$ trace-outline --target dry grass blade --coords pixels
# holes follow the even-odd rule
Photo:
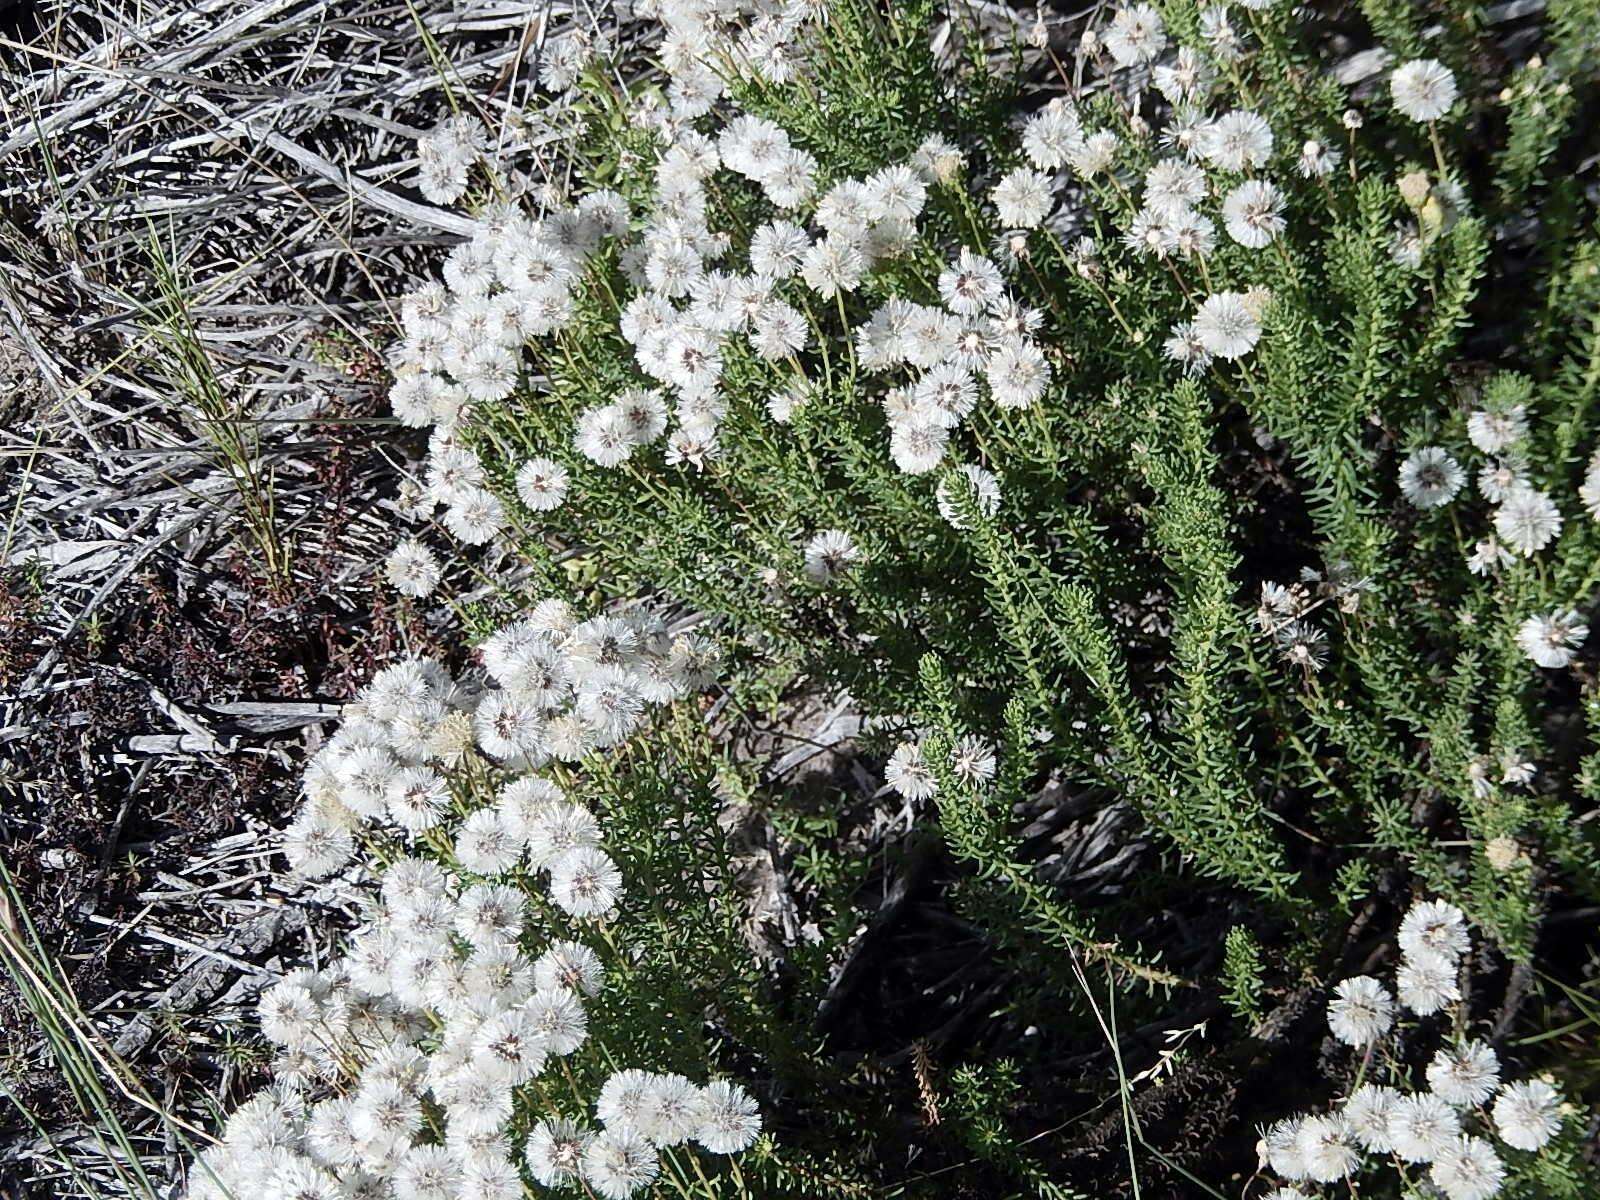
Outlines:
[[[192,1138],[209,1141],[204,1131],[174,1115],[150,1097],[134,1075],[94,1029],[45,947],[18,895],[10,872],[0,865],[0,966],[23,998],[46,1041],[50,1058],[66,1080],[100,1157],[120,1186],[118,1194],[157,1197],[161,1190],[147,1172],[143,1156],[107,1090],[108,1085],[129,1102],[155,1115],[192,1154],[197,1147]],[[42,1122],[7,1086],[7,1094],[51,1149],[60,1152],[52,1130],[63,1127],[59,1113]],[[87,1173],[72,1156],[61,1157],[81,1185],[98,1192]]]

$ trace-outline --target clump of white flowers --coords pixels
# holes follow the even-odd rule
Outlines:
[[[1329,563],[1325,572],[1303,567],[1300,580],[1287,584],[1268,582],[1262,584],[1254,621],[1263,637],[1270,640],[1284,661],[1309,675],[1321,669],[1328,659],[1328,635],[1317,619],[1318,610],[1330,605],[1342,614],[1353,614],[1360,608],[1362,595],[1371,589],[1372,580],[1356,576],[1347,562]]]
[[[1472,408],[1465,426],[1472,449],[1486,456],[1476,472],[1477,492],[1493,506],[1491,532],[1475,541],[1465,563],[1473,575],[1497,575],[1520,559],[1528,559],[1548,549],[1560,535],[1566,521],[1554,497],[1530,482],[1528,467],[1529,416],[1525,403],[1505,402]],[[1413,450],[1400,463],[1397,482],[1404,500],[1425,513],[1454,503],[1467,487],[1468,471],[1444,446],[1430,445]],[[1588,626],[1575,609],[1565,607],[1524,617],[1516,632],[1516,644],[1528,659],[1547,670],[1569,667],[1587,638]],[[1600,520],[1600,456],[1598,452],[1590,461],[1578,495],[1589,515]]]
[[[1546,548],[1560,532],[1564,522],[1559,508],[1550,496],[1532,485],[1527,479],[1525,445],[1529,431],[1525,407],[1519,404],[1501,408],[1474,409],[1467,421],[1468,438],[1475,449],[1489,456],[1477,473],[1478,490],[1495,508],[1493,519],[1494,533],[1487,546],[1482,542],[1468,564],[1477,574],[1513,561],[1515,556],[1529,557]],[[1468,476],[1464,467],[1446,448],[1434,445],[1420,448],[1403,459],[1397,476],[1402,495],[1418,509],[1431,510],[1447,506],[1461,494]]]
[[[277,1047],[273,1086],[231,1116],[221,1143],[193,1166],[190,1197],[256,1193],[307,1200],[362,1197],[512,1199],[523,1196],[521,1166],[545,1185],[578,1184],[607,1200],[633,1196],[656,1178],[659,1150],[692,1140],[711,1153],[734,1154],[751,1146],[762,1126],[754,1100],[739,1085],[629,1069],[614,1072],[595,1100],[596,1126],[540,1109],[535,1081],[584,1047],[590,1036],[588,1005],[606,987],[603,960],[586,941],[559,938],[531,946],[532,882],[545,878],[550,899],[579,928],[602,929],[622,901],[622,873],[605,851],[599,819],[539,769],[615,747],[641,725],[647,710],[708,685],[719,659],[714,644],[694,633],[671,634],[662,620],[638,608],[579,621],[564,602],[545,601],[480,647],[487,680],[455,679],[432,660],[410,659],[380,671],[346,710],[344,723],[305,770],[305,805],[286,838],[291,865],[300,876],[324,876],[347,864],[361,839],[381,831],[413,848],[381,868],[381,890],[342,956],[321,970],[295,970],[263,993],[258,1007],[262,1032]],[[531,1124],[532,1132],[514,1146],[509,1134]]]
[[[418,188],[428,200],[440,204],[448,204],[459,200],[468,188],[470,170],[487,148],[488,134],[482,122],[472,115],[456,115],[445,119],[432,131],[418,140]]]
[[[633,293],[618,297],[618,332],[633,347],[639,382],[580,414],[571,438],[574,451],[601,467],[619,468],[643,448],[665,438],[665,461],[698,469],[718,456],[728,403],[723,376],[740,356],[751,355],[791,372],[789,387],[803,393],[810,383],[800,356],[839,337],[816,313],[859,289],[876,264],[891,262],[907,252],[944,150],[930,146],[916,159],[815,192],[813,161],[779,125],[744,114],[730,119],[714,138],[684,127],[664,143],[655,168],[656,196],[637,232],[619,195],[598,191],[541,218],[498,206],[481,218],[477,235],[450,255],[443,289],[430,285],[408,299],[391,403],[402,421],[436,427],[428,473],[431,499],[446,506],[444,523],[462,541],[480,542],[505,526],[509,515],[489,499],[484,477],[452,437],[468,405],[503,398],[518,381],[520,344],[559,333],[574,317],[574,288],[601,251],[620,253]],[[1050,383],[1050,366],[1031,336],[1041,317],[1017,303],[992,260],[963,246],[937,278],[932,303],[893,299],[880,306],[834,348],[864,372],[902,376],[878,395],[888,418],[890,455],[903,472],[921,475],[943,462],[953,434],[985,393],[1001,409],[1033,405]],[[709,227],[706,190],[720,172],[751,184],[772,208],[773,217],[750,233],[744,262],[731,260],[729,234]],[[567,474],[549,458],[533,458],[518,468],[516,494],[533,513],[557,508],[566,497]]]
[[[1003,173],[986,195],[1006,235],[998,252],[982,245],[927,246],[918,227],[934,188],[964,189],[962,151],[932,136],[911,157],[857,177],[823,180],[816,158],[784,126],[740,109],[728,92],[727,63],[746,77],[783,85],[809,70],[803,47],[816,12],[796,9],[777,21],[760,6],[679,0],[655,8],[665,41],[666,93],[638,99],[635,123],[655,140],[641,164],[654,186],[642,205],[602,187],[570,200],[540,191],[538,212],[519,199],[495,200],[477,211],[475,233],[448,256],[442,284],[424,285],[402,304],[403,339],[393,353],[392,409],[403,422],[433,429],[422,513],[443,505],[442,526],[467,545],[486,544],[517,521],[511,495],[499,495],[460,437],[473,407],[502,400],[526,381],[529,346],[560,338],[578,319],[580,285],[600,261],[620,263],[625,286],[608,288],[616,331],[633,350],[636,378],[576,416],[569,443],[575,455],[614,470],[657,443],[666,466],[701,471],[723,453],[729,407],[742,401],[728,381],[751,358],[788,377],[764,402],[770,420],[784,424],[821,375],[848,372],[854,395],[882,406],[889,458],[902,473],[981,470],[960,432],[981,403],[1005,412],[1033,408],[1050,392],[1056,371],[1040,337],[1050,317],[1020,299],[1006,275],[1031,256],[1029,231],[1045,230],[1068,179],[1105,189],[1127,149],[1115,131],[1088,127],[1074,103],[1057,97],[1025,122],[1019,140],[1025,162]],[[1261,340],[1269,290],[1213,288],[1207,264],[1216,254],[1219,221],[1235,244],[1259,252],[1287,230],[1286,195],[1265,173],[1276,147],[1271,124],[1253,109],[1206,112],[1217,78],[1205,56],[1186,46],[1167,62],[1168,32],[1156,8],[1142,3],[1116,9],[1100,42],[1117,70],[1148,71],[1171,108],[1170,153],[1145,172],[1142,205],[1123,232],[1133,252],[1194,267],[1193,317],[1172,327],[1164,353],[1190,374],[1248,355]],[[454,117],[421,142],[419,178],[427,195],[445,204],[465,196],[470,165],[515,176],[511,162],[490,162],[480,126]],[[569,473],[555,459],[538,455],[515,465],[515,500],[537,517],[568,499]],[[922,294],[898,286],[860,319],[848,318],[843,298],[863,293],[875,272],[901,269],[931,251],[944,259]],[[741,187],[764,208],[764,218],[738,232],[714,226],[715,199]],[[390,581],[407,595],[427,595],[430,573],[410,549],[389,561]],[[1302,175],[1326,175],[1338,153],[1310,141],[1301,155]],[[1097,287],[1093,243],[1068,250],[1054,245]],[[578,71],[544,79],[547,86],[570,89]]]
[[[911,804],[935,797],[939,791],[939,776],[928,759],[923,740],[917,739],[898,742],[884,767],[885,785]],[[972,734],[963,734],[950,745],[944,764],[956,782],[965,787],[982,790],[994,779],[997,769],[997,756],[994,744],[986,738]]]
[[[1402,919],[1397,938],[1401,955],[1393,991],[1375,976],[1354,976],[1337,983],[1327,1011],[1332,1036],[1362,1053],[1356,1086],[1333,1110],[1283,1119],[1265,1130],[1261,1147],[1264,1165],[1290,1182],[1348,1183],[1354,1196],[1356,1178],[1364,1171],[1381,1169],[1386,1159],[1423,1167],[1432,1186],[1448,1200],[1485,1200],[1499,1193],[1509,1172],[1495,1140],[1518,1152],[1541,1151],[1559,1132],[1563,1114],[1560,1096],[1547,1080],[1532,1080],[1502,1085],[1502,1066],[1493,1047],[1477,1037],[1451,1037],[1429,1060],[1424,1071],[1425,1088],[1416,1086],[1399,1056],[1387,1049],[1408,1013],[1423,1019],[1453,1010],[1461,1001],[1459,978],[1471,940],[1464,915],[1458,907],[1438,899],[1415,903]],[[1277,1194],[1304,1195],[1290,1187]]]
[[[361,827],[375,822],[395,827],[405,838],[418,839],[458,814],[464,818],[454,832],[453,853],[465,868],[486,876],[510,869],[529,857],[537,869],[550,869],[556,901],[597,913],[609,909],[614,869],[601,851],[594,819],[559,800],[546,780],[513,779],[494,805],[469,809],[452,774],[479,751],[496,769],[515,774],[535,771],[551,762],[571,763],[621,742],[642,724],[648,706],[670,702],[711,682],[719,659],[715,644],[692,631],[672,635],[658,617],[639,608],[579,621],[566,603],[549,599],[487,639],[481,649],[487,680],[456,680],[430,659],[407,660],[380,671],[346,710],[344,723],[309,763],[304,776],[305,801],[285,840],[291,867],[306,877],[324,876],[350,861]]]
[[[1001,409],[1028,408],[1049,386],[1051,367],[1030,336],[1040,317],[1012,299],[995,264],[970,247],[959,248],[927,302],[891,299],[854,330],[832,331],[815,312],[859,289],[876,264],[897,260],[912,244],[929,187],[956,179],[961,156],[947,143],[928,141],[912,160],[820,189],[813,157],[770,120],[720,109],[716,133],[700,132],[689,122],[709,115],[724,91],[719,55],[728,50],[753,73],[781,83],[799,66],[788,53],[805,20],[755,23],[764,31],[753,46],[734,9],[674,3],[659,11],[667,39],[670,111],[646,106],[639,118],[659,133],[654,199],[643,213],[632,213],[615,192],[593,192],[537,218],[512,205],[493,205],[481,215],[477,234],[451,254],[443,283],[418,290],[403,306],[404,339],[395,357],[394,413],[407,423],[433,427],[427,499],[445,506],[444,525],[471,545],[491,539],[511,518],[455,435],[470,405],[502,399],[518,383],[522,344],[560,333],[574,318],[574,289],[594,255],[616,249],[633,291],[618,298],[618,330],[635,351],[639,382],[579,416],[571,439],[574,450],[599,466],[618,467],[663,437],[667,464],[700,469],[717,456],[728,402],[722,377],[738,356],[749,354],[792,371],[791,389],[803,392],[809,382],[800,356],[843,335],[843,356],[866,373],[906,372],[878,396],[888,417],[891,456],[907,474],[927,473],[944,461],[954,431],[986,392]],[[745,180],[766,201],[773,216],[751,232],[742,262],[730,260],[730,235],[708,224],[707,187]],[[550,510],[564,501],[568,479],[557,463],[537,457],[519,466],[516,495],[534,513]],[[441,197],[461,194],[467,150],[454,123],[425,140],[424,186],[448,163],[450,187],[429,189]],[[1003,205],[1020,227],[1037,224],[1049,199],[1020,177]],[[1153,10],[1127,25],[1130,43],[1148,47],[1161,27]],[[390,570],[398,586],[421,589],[420,573],[404,557]],[[793,405],[768,406],[774,420],[783,420]]]
[[[580,1185],[608,1200],[626,1200],[656,1179],[660,1150],[690,1141],[715,1154],[736,1154],[752,1146],[762,1127],[755,1102],[741,1086],[721,1079],[700,1087],[679,1075],[617,1070],[599,1091],[593,1125],[556,1114],[539,1117],[524,1140],[513,1146],[510,1129],[529,1114],[539,1077],[589,1038],[586,1005],[605,985],[597,954],[579,942],[554,942],[530,962],[519,943],[522,899],[515,889],[452,880],[431,860],[402,859],[388,873],[377,915],[357,936],[346,958],[320,971],[294,971],[264,993],[259,1006],[263,1033],[277,1046],[276,1085],[234,1111],[219,1143],[192,1166],[188,1196],[196,1198],[262,1194],[309,1199],[458,1197],[516,1200],[524,1195],[520,1166],[545,1186]]]

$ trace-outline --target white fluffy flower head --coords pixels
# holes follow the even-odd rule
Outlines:
[[[1411,120],[1424,123],[1434,121],[1447,113],[1457,99],[1458,91],[1453,74],[1437,60],[1410,60],[1394,70],[1390,81],[1391,93],[1396,109]]]
[[[1355,976],[1342,981],[1336,986],[1334,999],[1329,1003],[1328,1014],[1330,1031],[1342,1042],[1355,1047],[1366,1046],[1388,1031],[1393,1022],[1394,1014],[1392,997],[1380,981],[1370,976]]]

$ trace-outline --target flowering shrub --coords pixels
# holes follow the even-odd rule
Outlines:
[[[564,112],[590,107],[573,194],[507,201],[514,163],[468,152],[483,139],[454,118],[433,137],[461,141],[451,191],[481,198],[480,229],[406,305],[392,403],[401,420],[433,429],[425,498],[465,542],[506,538],[555,584],[554,552],[585,546],[613,588],[645,583],[705,612],[764,655],[835,679],[886,718],[926,709],[925,665],[959,673],[959,733],[993,742],[1008,704],[1044,738],[1013,747],[1019,779],[1051,770],[1126,794],[1194,869],[1305,917],[1313,893],[1275,815],[1312,802],[1337,829],[1358,829],[1471,911],[1507,949],[1526,954],[1538,910],[1531,871],[1483,869],[1481,851],[1504,838],[1573,864],[1592,856],[1571,837],[1560,786],[1521,796],[1532,774],[1483,772],[1484,758],[1532,762],[1541,668],[1563,669],[1582,645],[1595,539],[1571,514],[1600,483],[1570,477],[1590,390],[1555,330],[1532,331],[1517,371],[1484,372],[1462,359],[1497,220],[1538,198],[1543,173],[1507,152],[1482,201],[1470,194],[1456,73],[1435,58],[1389,56],[1388,88],[1358,95],[1292,66],[1297,20],[1279,8],[1123,9],[1082,50],[1105,86],[1084,101],[1056,95],[1013,126],[995,116],[1009,84],[993,67],[938,71],[922,44],[928,12],[912,6],[885,27],[854,7],[758,18],[671,3],[659,13],[668,86],[618,94],[592,63]],[[1410,816],[1418,793],[1438,794],[1481,855],[1464,877]],[[1582,312],[1594,303],[1594,250],[1575,226],[1546,287]],[[1565,15],[1548,30],[1555,49],[1521,86],[1561,90],[1582,40]],[[892,105],[841,65],[861,53],[901,80]],[[1467,513],[1466,468],[1441,438],[1475,453],[1482,515]],[[432,579],[409,541],[389,564],[396,579]],[[1241,493],[1238,468],[1253,457],[1269,495]],[[1253,635],[1236,600],[1253,585],[1261,594]],[[934,794],[933,776],[912,769],[911,800]],[[1265,544],[1284,548],[1288,563],[1256,561]],[[1427,653],[1444,674],[1411,669]]]
[[[649,596],[693,612],[724,648],[727,704],[774,714],[799,695],[847,693],[899,812],[867,818],[841,785],[819,812],[687,718],[646,713],[712,682],[710,644],[627,613],[580,622],[548,599],[481,644],[488,692],[412,662],[383,672],[312,767],[290,855],[307,874],[382,863],[381,901],[340,969],[285,982],[263,1004],[285,1077],[333,1092],[303,1112],[286,1098],[255,1102],[212,1169],[254,1176],[272,1154],[317,1178],[356,1164],[380,1195],[511,1194],[529,1178],[623,1197],[662,1179],[715,1194],[867,1194],[942,1125],[939,1173],[976,1166],[987,1187],[1065,1196],[1073,1182],[1155,1170],[1184,1188],[1220,1163],[1266,1100],[1270,1054],[1317,1055],[1295,1013],[1354,957],[1385,961],[1374,915],[1415,895],[1393,984],[1361,970],[1333,987],[1327,1028],[1360,1052],[1340,1108],[1272,1126],[1265,1153],[1286,1186],[1393,1184],[1369,1156],[1392,1155],[1404,1184],[1459,1197],[1579,1193],[1577,1092],[1531,1078],[1506,1086],[1468,989],[1499,986],[1512,1013],[1527,994],[1542,924],[1600,890],[1592,677],[1582,656],[1600,568],[1600,451],[1594,420],[1600,268],[1591,197],[1560,173],[1577,169],[1595,6],[1553,2],[1509,69],[1463,10],[1439,25],[1377,0],[1353,17],[1266,3],[1127,5],[1081,34],[1069,68],[1051,15],[993,30],[918,1],[889,7],[660,0],[645,7],[658,74],[631,81],[611,69],[609,36],[560,41],[543,61],[544,123],[569,147],[558,168],[462,114],[423,139],[417,184],[432,201],[462,204],[477,229],[402,306],[390,401],[399,422],[428,432],[413,531],[383,564],[392,587],[418,606],[454,601],[453,542],[509,555],[542,594],[602,606]],[[801,877],[771,976],[733,928],[738,851],[717,830],[733,793]],[[982,945],[973,961],[896,959],[878,993],[897,1051],[838,1045],[840,1013],[920,886],[939,890],[946,934]],[[1120,1094],[1127,1159],[1048,1140],[1109,1092]],[[1122,1032],[1190,1012],[1155,1065],[1129,1080]],[[1457,1025],[1414,1092],[1409,1014]],[[629,965],[681,991],[663,1006],[637,976],[623,984],[599,1051],[591,1015]],[[919,1131],[883,1116],[881,1072],[905,1063]],[[668,824],[635,788],[641,773],[704,802]],[[865,904],[866,846],[886,859],[881,907]],[[748,1158],[709,1179],[687,1143]],[[1239,1020],[1232,1049],[1202,1046],[1230,1008]],[[568,798],[591,771],[605,816]],[[722,1076],[732,1061],[761,1077],[754,1094]],[[943,1091],[930,1045],[956,1058]],[[677,1039],[707,1043],[669,1072]]]

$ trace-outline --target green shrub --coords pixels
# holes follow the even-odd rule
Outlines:
[[[1600,372],[1600,255],[1584,170],[1595,5],[1555,5],[1509,63],[1478,8],[1368,3],[1354,13],[1174,3],[1118,10],[1062,63],[1046,20],[997,34],[924,3],[882,8],[846,2],[826,8],[662,9],[661,75],[629,83],[579,44],[550,50],[550,121],[572,131],[565,171],[529,182],[470,119],[454,118],[422,142],[424,186],[439,201],[465,196],[481,228],[405,306],[392,400],[401,421],[433,428],[424,507],[458,540],[507,547],[535,583],[472,615],[487,629],[535,596],[594,606],[640,599],[692,613],[723,648],[728,709],[775,723],[815,696],[850,696],[886,791],[791,787],[681,702],[618,745],[535,703],[526,753],[489,752],[485,779],[577,761],[629,892],[611,923],[568,912],[627,968],[599,1006],[580,1097],[622,1062],[698,1077],[731,1070],[760,1098],[768,1136],[727,1169],[669,1155],[661,1177],[683,1194],[1140,1194],[1237,1194],[1262,1123],[1410,1072],[1405,1045],[1379,1060],[1326,1039],[1317,1012],[1334,982],[1348,1007],[1413,897],[1436,896],[1482,935],[1448,1010],[1522,1066],[1555,1069],[1567,1104],[1593,1099],[1593,1050],[1563,1063],[1545,1050],[1595,1022],[1572,956],[1541,954],[1541,922],[1582,912],[1597,891],[1587,614],[1600,581],[1600,481],[1593,409]],[[1508,1192],[1564,1196],[1587,1169],[1563,1135],[1510,1166]],[[764,838],[789,920],[742,899],[734,812]],[[1389,1195],[1424,1178],[1355,1151],[1313,1177]],[[392,582],[420,603],[439,586],[430,550],[408,542],[387,565]],[[523,867],[528,953],[564,931]],[[1336,48],[1365,47],[1376,72],[1333,71]],[[1468,1165],[1432,1176],[1448,1195],[1473,1195]],[[451,793],[464,822],[489,794],[476,784]],[[519,1092],[515,1133],[543,1110]]]

